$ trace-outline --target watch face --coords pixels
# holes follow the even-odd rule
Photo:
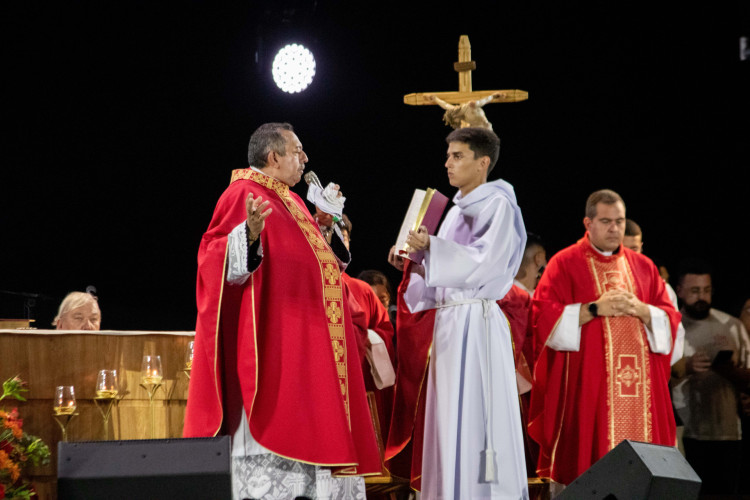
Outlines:
[[[599,316],[598,315],[598,308],[596,303],[590,303],[588,307],[590,313],[595,317]]]

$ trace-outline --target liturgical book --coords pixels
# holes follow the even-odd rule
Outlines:
[[[436,190],[428,187],[427,190],[416,189],[414,193],[404,219],[396,241],[396,251],[398,255],[416,262],[421,262],[424,256],[424,251],[417,252],[411,251],[410,247],[405,243],[410,230],[416,231],[419,227],[423,225],[427,227],[429,234],[434,234],[439,224],[440,220],[448,202],[448,198]]]

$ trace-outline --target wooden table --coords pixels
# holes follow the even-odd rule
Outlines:
[[[122,398],[113,409],[109,421],[108,435],[110,440],[119,440],[181,437],[187,397],[188,377],[183,371],[186,350],[195,332],[111,331],[88,332],[53,330],[0,330],[0,383],[18,374],[28,384],[27,402],[3,399],[0,406],[8,409],[18,407],[25,431],[43,439],[52,452],[50,465],[31,470],[31,478],[39,494],[39,500],[56,499],[57,442],[61,439],[61,430],[52,415],[52,403],[56,386],[74,385],[78,415],[71,420],[67,429],[68,441],[84,441],[101,440],[104,436],[103,418],[94,401],[97,373],[103,369],[117,369]],[[163,381],[154,396],[155,424],[152,435],[149,399],[146,391],[141,385],[141,364],[144,355],[159,355],[162,361]]]

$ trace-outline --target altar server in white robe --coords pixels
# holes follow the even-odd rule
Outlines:
[[[453,200],[455,204],[448,212],[436,236],[430,236],[424,226],[411,232],[407,242],[414,250],[425,250],[424,260],[412,273],[405,299],[412,312],[436,308],[435,326],[429,364],[422,474],[422,499],[527,499],[528,492],[513,348],[508,324],[496,302],[508,292],[522,260],[526,237],[526,231],[512,186],[503,180],[486,181],[499,155],[500,140],[494,132],[480,128],[462,128],[454,131],[446,139],[448,146],[446,166],[450,184],[459,189]]]

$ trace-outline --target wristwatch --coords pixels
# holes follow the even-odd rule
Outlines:
[[[588,305],[588,310],[594,318],[598,318],[598,308],[597,303],[593,302]]]

